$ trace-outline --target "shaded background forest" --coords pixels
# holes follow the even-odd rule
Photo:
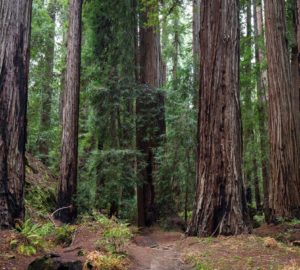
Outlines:
[[[162,77],[163,84],[154,91],[149,91],[146,95],[139,81],[138,50],[138,37],[140,26],[137,25],[139,11],[143,12],[149,1],[142,1],[138,4],[135,0],[113,1],[87,1],[83,4],[82,24],[81,83],[80,102],[78,192],[76,197],[79,213],[86,213],[95,208],[103,212],[133,221],[136,217],[137,203],[135,193],[136,185],[142,181],[139,171],[142,153],[136,143],[136,131],[139,125],[154,132],[151,124],[163,110],[165,114],[165,133],[159,135],[160,143],[152,147],[155,158],[155,169],[153,173],[155,189],[155,205],[154,214],[162,218],[169,216],[179,216],[187,221],[190,216],[194,200],[196,165],[198,92],[199,26],[197,22],[200,14],[199,1],[164,1],[159,4],[159,10],[151,13],[146,23],[147,27],[154,27],[160,34],[163,70]],[[27,150],[42,161],[56,173],[59,171],[60,154],[61,120],[65,72],[68,14],[68,0],[34,0],[33,4],[28,117],[28,139]],[[261,216],[265,197],[267,199],[268,159],[266,118],[267,100],[266,58],[263,24],[263,11],[260,1],[244,1],[240,5],[241,50],[240,67],[241,105],[243,129],[243,172],[247,188],[248,204]],[[295,37],[295,4],[292,0],[287,2],[288,41],[291,60],[297,43]],[[140,96],[143,92],[142,105],[145,111],[138,115],[136,101]],[[157,101],[157,94],[164,96],[164,103],[160,106]],[[157,106],[150,106],[152,101]]]
[[[79,184],[77,197],[79,212],[87,212],[95,208],[110,211],[117,207],[119,217],[133,220],[136,216],[136,199],[134,195],[137,182],[141,181],[137,176],[137,159],[141,154],[136,148],[136,123],[140,121],[147,123],[157,116],[161,108],[148,110],[146,115],[137,119],[135,102],[142,90],[137,80],[136,52],[136,1],[86,1],[83,10],[82,64],[81,77],[79,148]],[[163,144],[155,148],[154,153],[156,157],[158,169],[155,173],[157,207],[162,214],[179,213],[183,215],[185,209],[190,209],[194,198],[193,192],[195,184],[196,115],[195,102],[197,93],[193,73],[192,28],[192,3],[169,2],[162,6],[161,41],[164,61],[167,67],[166,82],[157,92],[162,92],[165,96],[166,134],[162,135]],[[43,161],[57,173],[60,159],[60,118],[66,54],[66,42],[68,1],[33,1],[33,10],[29,99],[28,120],[28,151]],[[156,98],[152,92],[145,96],[145,102]],[[156,26],[158,22],[154,20],[147,22]]]

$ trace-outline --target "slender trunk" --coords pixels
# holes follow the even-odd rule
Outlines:
[[[257,174],[258,168],[256,157],[255,159],[254,157],[252,162],[253,164],[253,174],[254,172],[253,179],[254,190],[255,196],[256,209],[259,213],[262,210],[261,205],[261,198],[259,184],[259,178]]]
[[[249,219],[246,202],[242,173],[242,144],[239,91],[239,10],[238,1],[234,0],[225,1],[221,0],[201,0],[201,20],[200,45],[201,51],[200,64],[200,86],[201,90],[200,105],[199,154],[197,167],[198,175],[195,206],[191,223],[187,233],[191,235],[206,236],[223,234],[228,235],[249,232]]]
[[[162,66],[159,31],[154,27],[148,27],[141,25],[140,32],[140,82],[143,86],[142,94],[137,98],[136,105],[137,122],[136,139],[137,149],[143,154],[144,158],[143,162],[139,162],[140,172],[142,183],[137,189],[138,213],[138,226],[151,225],[155,220],[156,213],[154,202],[154,186],[153,173],[155,169],[154,149],[159,146],[162,141],[161,138],[165,131],[164,104],[164,95],[154,89],[161,86],[162,82]],[[142,14],[142,25],[149,19],[147,13]],[[156,108],[159,112],[154,118],[148,114]],[[145,166],[142,165],[144,162]]]
[[[279,217],[291,218],[295,216],[299,216],[300,196],[298,191],[300,187],[299,183],[300,171],[299,149],[296,131],[295,116],[292,109],[292,80],[286,36],[285,7],[285,0],[265,0],[266,34],[268,69],[269,95],[269,130],[270,152],[270,172],[271,178],[269,204],[273,220]]]
[[[253,116],[256,113],[253,111],[252,92],[252,62],[251,64],[252,58],[252,53],[246,58],[247,64],[245,68],[245,72],[250,78],[246,87],[244,98],[245,107],[248,118],[246,122],[244,134],[244,141],[245,145],[244,150],[244,154],[246,154],[246,151],[251,152],[252,149],[255,142],[255,135],[254,131],[255,127],[252,117],[249,118],[249,116]],[[255,195],[256,208],[260,210],[260,199],[259,182],[257,161],[256,158],[251,158],[248,162],[252,164],[247,170],[246,174],[247,178],[245,179],[247,187],[248,188],[254,187]],[[247,31],[246,35],[247,41],[247,49],[252,48],[252,41],[253,43],[252,34],[252,4],[251,0],[248,0],[246,8],[246,15]]]
[[[267,130],[267,115],[266,111],[267,103],[266,93],[267,89],[265,71],[262,70],[263,52],[259,45],[260,43],[265,44],[263,30],[263,22],[262,7],[261,0],[253,0],[254,12],[254,23],[255,45],[255,58],[257,67],[256,68],[257,91],[258,109],[258,115],[259,127],[260,141],[261,161],[263,184],[264,201],[263,203],[265,219],[268,223],[270,221],[269,200],[269,158],[268,153]]]
[[[10,1],[0,1],[0,228],[7,228],[15,225],[17,221],[24,219],[24,195],[25,173],[25,155],[27,98],[28,88],[29,54],[31,11],[32,0],[10,0]]]
[[[39,141],[39,154],[40,152],[42,162],[47,163],[49,151],[49,144],[46,133],[49,132],[51,125],[51,110],[52,94],[53,90],[52,87],[53,79],[54,57],[55,32],[56,4],[57,3],[53,0],[48,3],[48,14],[52,21],[50,26],[49,35],[49,42],[47,42],[45,50],[45,71],[43,83],[42,88],[43,88],[41,110],[40,129],[41,137]]]
[[[71,0],[70,3],[69,24],[68,41],[67,68],[66,69],[66,84],[62,116],[62,137],[60,173],[60,180],[58,194],[58,208],[69,206],[71,207],[60,211],[59,211],[56,217],[63,222],[72,222],[76,218],[77,212],[75,198],[77,187],[77,173],[78,151],[78,132],[79,110],[80,75],[80,63],[81,41],[81,20],[82,0]]]
[[[173,64],[172,72],[173,78],[172,77],[173,82],[173,88],[176,89],[177,89],[178,81],[177,75],[178,63],[179,45],[179,25],[178,16],[176,13],[174,21],[174,41],[173,46],[174,44],[173,58],[172,56]]]
[[[64,99],[66,84],[66,68],[65,66],[61,69],[60,78],[60,86],[59,105],[59,121],[62,126],[63,113]],[[64,30],[63,32],[62,41],[63,46],[67,49],[67,42],[68,44],[67,37],[67,31]],[[62,56],[65,63],[67,60],[67,56],[65,54]]]
[[[200,8],[201,0],[193,0],[193,50],[194,70],[194,87],[195,91],[194,98],[194,104],[195,108],[198,108],[199,99],[199,88],[200,68],[199,62],[200,60]]]
[[[252,69],[251,63],[252,55],[247,53],[244,60],[246,63],[243,72],[248,75],[247,84],[243,87],[245,88],[244,95],[244,109],[246,117],[248,117],[244,122],[243,135],[244,149],[244,157],[249,152],[252,144],[252,140],[253,126],[252,119],[247,116],[252,114],[252,106],[251,93],[252,89],[251,84],[251,76],[250,76]],[[251,35],[251,16],[252,18],[251,9],[251,3],[252,2],[248,1],[246,7],[246,37],[245,35],[246,50],[250,49],[252,44]],[[245,170],[245,183],[247,188],[251,188],[251,183],[252,167],[248,166],[244,166]],[[244,163],[250,163],[252,161],[244,159]],[[252,202],[247,202],[250,203]]]

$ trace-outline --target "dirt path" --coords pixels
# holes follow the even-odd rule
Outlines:
[[[128,254],[132,262],[130,266],[129,265],[129,270],[191,270],[192,268],[184,263],[182,259],[182,255],[177,245],[181,238],[182,234],[175,232],[164,232],[154,229],[154,230],[145,232],[141,235],[135,237],[131,244],[128,247]]]

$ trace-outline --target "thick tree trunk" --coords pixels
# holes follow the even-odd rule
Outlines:
[[[40,129],[41,137],[39,141],[39,152],[41,156],[41,160],[47,165],[49,150],[49,145],[48,140],[46,134],[50,130],[51,126],[51,110],[52,94],[53,90],[52,87],[53,79],[54,57],[55,32],[56,3],[55,0],[51,0],[48,5],[48,13],[52,21],[49,32],[49,41],[46,45],[45,52],[45,71],[43,83],[42,88],[42,99],[41,110]]]
[[[255,45],[255,57],[257,66],[256,70],[257,88],[258,110],[260,141],[261,158],[262,174],[263,182],[264,202],[263,202],[265,218],[268,223],[270,221],[269,200],[269,157],[268,153],[267,130],[267,111],[266,113],[267,102],[266,93],[267,89],[266,76],[265,71],[262,71],[261,67],[262,65],[264,56],[262,50],[259,46],[260,42],[265,43],[263,31],[263,22],[262,5],[261,0],[253,0],[254,11],[254,23]]]
[[[201,0],[201,21],[200,44],[201,51],[200,62],[200,74],[201,102],[200,106],[199,153],[197,169],[197,179],[196,202],[191,223],[188,229],[188,235],[208,236],[222,234],[229,235],[249,232],[249,221],[242,175],[242,144],[239,93],[239,12],[238,1],[234,0],[225,1],[221,0]]]
[[[299,77],[300,75],[300,0],[297,0],[296,18],[297,30],[297,36],[298,52],[298,67]],[[299,88],[299,93],[300,91],[300,90]],[[300,86],[298,87],[300,88]]]
[[[66,86],[64,96],[64,100],[62,116],[62,137],[60,173],[60,180],[58,194],[58,208],[69,207],[58,212],[56,218],[64,222],[73,222],[77,215],[75,198],[77,187],[77,173],[78,151],[78,132],[79,110],[80,77],[80,66],[81,44],[81,20],[82,0],[70,0],[68,46],[66,76]]]
[[[0,1],[0,228],[7,228],[15,225],[16,221],[24,219],[24,194],[25,172],[25,155],[27,98],[29,62],[29,47],[32,0],[10,0],[10,1]]]
[[[159,30],[154,27],[146,27],[142,25],[140,32],[140,82],[143,86],[143,93],[137,98],[136,105],[137,122],[136,141],[137,148],[144,156],[143,162],[139,162],[138,166],[143,183],[139,185],[137,190],[138,212],[138,226],[150,226],[155,220],[156,212],[154,202],[154,188],[153,173],[155,169],[155,162],[153,150],[160,145],[162,136],[165,132],[164,103],[164,95],[154,90],[162,85],[163,80]],[[147,21],[147,14],[142,14],[143,24]],[[158,112],[153,118],[153,110],[157,110]],[[146,166],[141,170],[142,163]]]
[[[299,18],[297,7],[297,0],[293,0],[292,4],[292,11],[291,9],[293,16],[292,18],[293,22],[293,32],[292,30],[293,39],[294,43],[291,50],[291,63],[292,79],[293,83],[292,100],[293,112],[294,110],[297,132],[298,136],[298,143],[300,146],[300,58],[298,59],[300,56],[299,52],[300,46],[299,42],[300,42],[297,37],[299,31],[298,28],[300,26],[298,22]]]
[[[269,129],[270,151],[270,172],[271,178],[270,189],[269,206],[271,210],[272,218],[283,217],[290,218],[295,216],[299,216],[300,198],[299,194],[300,170],[299,149],[296,131],[295,116],[292,109],[292,80],[286,36],[285,7],[285,0],[265,0],[265,6],[267,51],[268,67],[269,97]]]

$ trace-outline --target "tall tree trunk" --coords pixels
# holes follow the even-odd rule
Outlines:
[[[161,86],[163,80],[162,76],[162,66],[159,30],[155,27],[146,27],[145,23],[148,19],[148,14],[149,10],[144,14],[142,14],[142,21],[140,31],[140,82],[143,86],[143,93],[137,98],[136,105],[137,122],[136,141],[137,148],[144,156],[144,161],[139,163],[139,168],[143,162],[145,165],[143,169],[139,169],[143,183],[137,187],[138,215],[138,226],[147,226],[152,224],[155,220],[154,191],[153,173],[155,169],[155,162],[153,150],[161,144],[161,137],[165,132],[164,105],[164,95],[154,90]],[[149,115],[154,108],[159,111],[155,117]]]
[[[253,166],[253,182],[255,197],[256,209],[259,213],[262,209],[261,204],[261,199],[259,183],[259,178],[257,173],[258,171],[258,167],[256,158],[253,158],[253,162],[252,160]]]
[[[49,132],[51,125],[51,111],[52,93],[53,91],[52,87],[53,79],[54,57],[55,32],[56,3],[56,0],[51,0],[48,5],[48,13],[52,21],[49,32],[49,42],[47,42],[45,50],[45,71],[43,83],[42,88],[42,97],[41,112],[40,127],[41,137],[39,141],[39,152],[41,156],[41,160],[47,165],[49,150],[49,145],[46,133]]]
[[[76,218],[77,212],[75,198],[77,187],[77,173],[78,151],[79,98],[80,90],[80,66],[81,44],[81,20],[82,0],[70,0],[68,46],[66,76],[66,86],[65,90],[62,117],[61,161],[60,168],[60,180],[58,194],[58,208],[69,207],[58,212],[56,218],[64,222],[72,222]]]
[[[297,36],[298,52],[298,67],[299,77],[300,75],[300,0],[297,0],[296,18],[297,30]],[[299,91],[300,93],[300,88]]]
[[[221,234],[228,235],[249,232],[249,219],[246,202],[242,173],[242,148],[239,89],[239,2],[235,0],[222,1],[201,0],[201,17],[200,46],[201,50],[200,65],[200,96],[199,143],[199,154],[197,168],[197,179],[196,202],[191,223],[188,229],[188,235],[208,236]]]
[[[245,74],[247,74],[250,79],[247,83],[244,99],[245,106],[247,117],[248,115],[247,121],[244,122],[245,126],[244,133],[244,141],[245,145],[244,150],[244,155],[247,151],[252,153],[252,149],[255,142],[255,135],[254,131],[255,127],[253,118],[251,117],[255,114],[253,106],[252,97],[252,62],[252,53],[245,59],[247,62],[245,69]],[[259,182],[257,161],[255,157],[253,157],[248,161],[250,165],[247,169],[245,182],[248,189],[249,188],[254,187],[255,197],[255,201],[257,210],[261,209],[260,201],[260,197]],[[248,50],[252,48],[253,41],[252,36],[252,1],[248,0],[246,7],[246,17],[247,29],[246,34],[247,42],[246,40]]]
[[[31,0],[10,0],[10,1],[0,1],[0,228],[7,228],[15,225],[16,221],[24,219],[24,194],[25,172],[25,158],[26,124],[27,97],[28,89],[29,53],[30,26],[31,20]]]
[[[195,91],[194,102],[193,102],[196,109],[198,107],[199,99],[198,101],[199,95],[199,88],[200,68],[199,62],[200,60],[200,8],[201,0],[193,0],[193,49],[194,69],[194,85]]]
[[[291,63],[292,79],[293,83],[292,100],[293,112],[294,110],[297,131],[298,137],[298,143],[300,146],[300,58],[298,59],[300,56],[298,49],[299,51],[300,46],[297,39],[298,29],[300,26],[297,22],[299,19],[299,17],[297,9],[297,0],[292,0],[291,13],[292,11],[292,23],[293,27],[292,31],[293,41],[293,45],[291,49]]]
[[[257,67],[256,68],[257,91],[258,107],[259,130],[260,136],[260,144],[261,158],[262,174],[263,182],[264,202],[263,201],[264,208],[264,213],[266,221],[268,222],[270,221],[269,200],[269,157],[268,153],[267,130],[267,100],[266,93],[267,89],[266,76],[266,72],[261,69],[262,65],[264,56],[262,50],[259,45],[260,43],[265,44],[264,36],[263,31],[263,21],[262,4],[261,0],[253,0],[254,12],[254,23],[255,45],[255,58]]]
[[[178,78],[177,74],[178,66],[179,46],[179,25],[178,12],[177,12],[176,12],[174,20],[174,44],[173,42],[174,47],[172,59],[173,65],[172,69],[172,73],[173,87],[175,91],[177,88],[178,82]],[[177,11],[177,9],[175,10]]]
[[[288,50],[288,46],[286,38],[285,0],[265,0],[266,34],[268,69],[269,97],[269,129],[270,151],[270,174],[271,176],[269,206],[271,210],[272,219],[279,217],[285,217],[289,218],[299,215],[300,198],[299,193],[300,162],[298,140],[296,132],[295,116],[292,109],[292,81]]]

